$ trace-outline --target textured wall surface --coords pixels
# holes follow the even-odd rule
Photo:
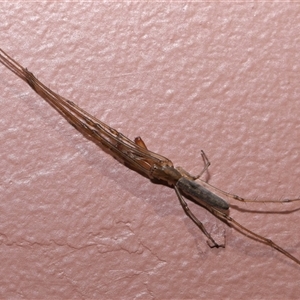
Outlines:
[[[199,150],[204,149],[212,164],[209,170],[209,183],[224,190],[259,200],[267,198],[277,199],[299,197],[300,161],[299,157],[300,139],[300,8],[299,4],[203,3],[178,4],[108,3],[0,3],[0,47],[35,74],[45,84],[129,137],[142,136],[148,148],[167,157],[193,174],[199,173],[203,165]],[[184,214],[173,190],[167,186],[155,184],[119,163],[81,135],[21,80],[1,65],[0,70],[0,198],[0,298],[96,299],[192,299],[297,299],[300,293],[300,267],[273,249],[248,239],[219,221],[202,208],[191,203],[190,207],[216,239],[227,244],[225,249],[209,249],[204,236]],[[264,213],[296,209],[300,204],[270,205],[263,204],[243,205],[231,200],[232,204],[255,212],[231,209],[231,216],[248,228],[272,239],[300,259],[299,211],[288,213]]]

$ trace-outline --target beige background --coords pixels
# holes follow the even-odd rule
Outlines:
[[[211,162],[209,183],[223,189],[246,197],[279,199],[299,196],[300,98],[300,4],[210,3],[152,3],[41,3],[27,2],[18,4],[0,3],[0,31],[1,47],[52,89],[75,102],[94,115],[131,138],[141,135],[149,148],[171,159],[175,163],[196,175],[203,166],[199,150],[204,149]],[[191,204],[193,211],[215,237],[226,242],[226,249],[209,249],[204,236],[184,214],[173,190],[163,185],[156,185],[120,164],[78,133],[53,109],[16,76],[0,66],[0,153],[1,157],[0,208],[0,298],[97,299],[192,299],[297,299],[300,293],[300,267],[272,249],[246,238],[217,220],[202,208]],[[300,259],[299,211],[283,214],[249,213],[231,209],[231,215],[248,228],[269,237]],[[248,205],[240,207],[261,212],[296,208],[300,205]]]

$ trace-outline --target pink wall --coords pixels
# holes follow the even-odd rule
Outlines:
[[[279,199],[299,196],[300,100],[300,4],[158,3],[154,4],[134,3],[39,3],[25,2],[16,4],[0,3],[0,27],[1,47],[52,89],[72,100],[97,117],[132,138],[141,134],[149,149],[164,155],[194,174],[203,168],[199,149],[204,149],[212,163],[209,180],[210,184],[246,197]],[[184,214],[173,190],[163,185],[156,185],[120,164],[78,133],[23,82],[0,65],[0,153],[1,157],[0,210],[0,298],[28,298],[167,299],[297,299],[300,292],[300,267],[276,251],[246,238],[217,220],[202,208],[191,204],[193,211],[215,237],[226,242],[226,249],[209,249],[204,236]],[[232,209],[231,215],[247,227],[270,238],[300,258],[299,211],[288,214],[245,213]],[[257,211],[295,209],[300,205],[248,205],[240,207]]]

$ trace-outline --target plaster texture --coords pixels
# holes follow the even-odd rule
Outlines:
[[[300,3],[166,3],[32,2],[0,3],[0,47],[33,73],[46,85],[129,137],[142,136],[149,149],[167,157],[193,174],[197,174],[203,166],[200,150],[204,150],[212,163],[207,181],[218,188],[249,198],[270,199],[295,198],[299,196],[300,100]],[[192,210],[218,240],[226,242],[226,249],[209,249],[204,236],[184,214],[173,190],[167,186],[155,184],[119,163],[81,135],[23,82],[5,68],[0,65],[0,198],[0,298],[11,299],[271,299],[300,299],[300,266],[270,248],[248,239],[219,221],[199,206],[189,204]],[[300,258],[299,204],[272,205],[260,204],[243,205],[230,200],[231,204],[253,212],[231,209],[231,216],[248,228],[272,239],[294,255]],[[265,211],[280,211],[295,210],[291,213],[265,213]]]

